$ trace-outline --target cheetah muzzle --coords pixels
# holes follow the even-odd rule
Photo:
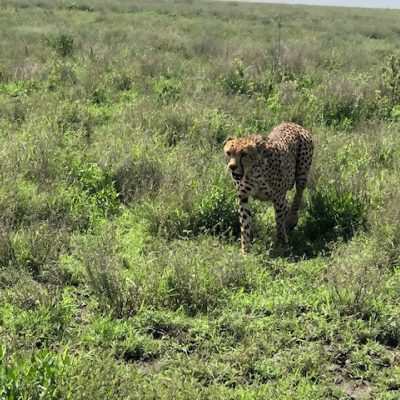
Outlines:
[[[283,123],[273,129],[271,133],[267,136],[259,134],[235,139],[229,139],[225,142],[224,149],[227,159],[227,165],[236,187],[239,207],[239,215],[242,252],[250,252],[251,242],[250,238],[251,232],[251,215],[249,204],[249,197],[264,201],[270,201],[274,204],[276,219],[276,240],[277,244],[287,245],[287,232],[293,229],[297,224],[299,210],[303,192],[306,186],[308,176],[312,161],[314,147],[312,138],[309,132],[299,125],[292,123]],[[290,208],[286,199],[286,193],[295,186],[296,192]]]
[[[234,172],[232,172],[232,176],[235,181],[239,181],[243,178],[243,174],[239,174]]]

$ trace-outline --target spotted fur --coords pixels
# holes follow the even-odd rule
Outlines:
[[[224,146],[224,151],[227,157],[227,165],[237,190],[239,211],[239,218],[241,230],[241,244],[243,252],[249,252],[251,245],[251,214],[249,206],[249,197],[264,201],[273,201],[276,217],[276,243],[281,244],[287,244],[287,232],[291,230],[297,225],[299,208],[312,161],[314,144],[310,133],[299,125],[292,123],[283,123],[273,129],[267,137],[259,134],[236,139],[228,139]],[[296,192],[290,208],[286,198],[287,192],[296,185]]]

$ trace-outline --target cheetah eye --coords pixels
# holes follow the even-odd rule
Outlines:
[[[227,156],[231,156],[231,152],[229,151],[227,151],[226,154]]]

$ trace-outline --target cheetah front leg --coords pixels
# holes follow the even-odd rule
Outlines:
[[[240,195],[238,197],[238,203],[239,217],[241,237],[241,245],[242,253],[249,253],[251,246],[251,212],[249,206],[249,197]]]
[[[286,195],[274,201],[275,214],[276,220],[276,243],[279,245],[287,245],[286,220],[288,215],[288,204],[286,199]]]

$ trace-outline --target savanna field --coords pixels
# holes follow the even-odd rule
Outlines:
[[[0,399],[21,399],[400,399],[400,11],[188,1],[104,1],[0,0]],[[317,147],[298,227],[289,236],[289,249],[282,253],[273,244],[275,225],[273,206],[255,200],[251,202],[255,223],[252,254],[240,255],[235,191],[227,170],[222,149],[225,138],[267,131],[284,120],[298,122],[312,132]]]

